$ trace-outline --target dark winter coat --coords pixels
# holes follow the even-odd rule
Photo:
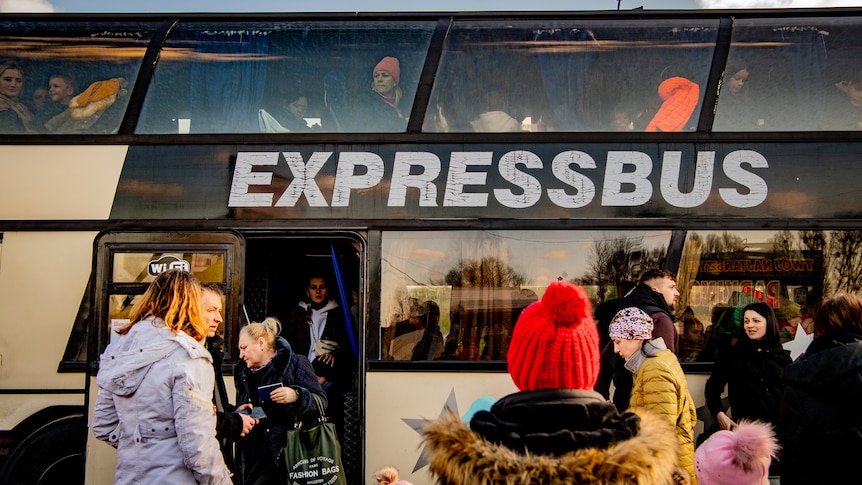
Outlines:
[[[673,427],[661,418],[647,411],[620,414],[596,392],[575,390],[541,390],[515,393],[500,399],[490,410],[477,412],[469,426],[452,414],[426,424],[424,437],[432,474],[444,485],[564,483],[571,484],[656,484],[689,483],[688,476],[678,465],[678,444]]]
[[[252,372],[243,360],[236,363],[234,371],[237,396],[236,404],[251,403],[256,407],[262,407],[266,415],[240,442],[240,452],[244,483],[265,483],[271,480],[279,480],[279,483],[287,483],[287,474],[282,451],[286,442],[286,431],[295,425],[297,419],[308,422],[317,420],[319,412],[311,393],[317,394],[326,406],[326,396],[320,386],[312,368],[306,357],[294,353],[284,338],[277,338],[276,343],[276,354],[272,360],[258,372]],[[285,405],[268,401],[261,405],[257,387],[276,383],[280,383],[293,389],[298,393],[298,401]]]
[[[216,437],[219,441],[225,463],[233,474],[234,482],[238,482],[233,449],[233,441],[239,440],[243,425],[241,417],[233,412],[236,407],[230,403],[225,384],[222,369],[224,354],[224,339],[216,336],[207,338],[205,346],[212,356],[212,362],[215,378],[213,398],[213,403],[216,408]]]
[[[671,310],[661,294],[655,291],[646,284],[641,283],[621,300],[618,304],[618,310],[635,306],[651,316],[654,326],[652,333],[653,339],[662,338],[668,350],[676,354],[678,346],[679,337]],[[632,374],[624,368],[624,360],[613,351],[613,342],[608,342],[602,350],[600,358],[600,375],[596,385],[596,390],[606,397],[610,397],[609,390],[612,381],[615,389],[613,401],[619,411],[627,409],[629,405],[632,385]]]
[[[759,420],[774,424],[777,423],[780,402],[784,387],[781,376],[785,368],[792,363],[791,355],[779,344],[770,348],[762,341],[754,341],[743,336],[737,344],[718,356],[711,375],[706,383],[704,392],[707,405],[713,416],[725,410],[722,404],[721,394],[727,384],[731,412],[735,421],[742,419]]]
[[[816,337],[803,357],[786,368],[783,376],[785,387],[779,416],[778,431],[783,448],[781,452],[781,484],[807,484],[805,485],[859,483],[862,472],[862,390],[862,335],[837,334]]]
[[[339,347],[330,353],[335,357],[335,365],[332,369],[320,362],[312,363],[317,374],[328,379],[341,392],[346,391],[350,383],[355,360],[343,314],[342,307],[333,300],[329,300],[320,310],[326,314],[326,320],[320,338],[324,340],[335,341]],[[281,336],[286,338],[294,352],[307,357],[313,344],[310,329],[310,304],[306,302],[301,302],[291,310]]]

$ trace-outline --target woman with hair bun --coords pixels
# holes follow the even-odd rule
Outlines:
[[[320,412],[311,393],[318,395],[325,407],[327,403],[326,395],[319,384],[313,368],[307,358],[294,353],[285,339],[278,336],[281,330],[280,321],[270,317],[260,323],[254,322],[242,328],[239,337],[240,360],[236,365],[234,371],[238,405],[250,403],[256,408],[261,408],[266,416],[240,443],[241,464],[244,484],[287,483],[287,468],[283,452],[287,430],[293,427],[297,419],[304,421],[317,421]],[[265,391],[260,387],[275,385],[273,391]]]
[[[118,330],[118,335],[101,356],[97,382],[99,389],[93,415],[92,429],[96,438],[106,442],[117,449],[117,463],[114,478],[114,484],[171,483],[231,484],[231,479],[215,435],[216,417],[212,403],[214,380],[211,355],[203,345],[207,332],[207,325],[200,308],[201,290],[199,283],[189,272],[171,269],[159,275],[132,309],[129,324]]]

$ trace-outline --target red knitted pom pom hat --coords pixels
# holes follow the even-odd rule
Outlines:
[[[553,282],[548,287],[541,300],[530,305],[521,314],[515,326],[507,357],[510,375],[518,388],[523,391],[543,389],[575,389],[592,390],[598,377],[599,367],[599,341],[596,325],[592,317],[591,305],[588,296],[583,288],[567,282]]]

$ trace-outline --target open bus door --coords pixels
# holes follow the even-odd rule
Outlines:
[[[229,341],[236,341],[240,321],[239,304],[242,300],[243,282],[242,264],[244,260],[245,242],[239,234],[228,232],[105,232],[96,237],[94,261],[95,294],[94,299],[94,317],[91,324],[88,354],[87,405],[89,430],[98,387],[95,382],[99,357],[115,334],[113,330],[127,323],[130,310],[158,274],[164,270],[181,268],[190,271],[199,281],[217,284],[226,295],[224,328],[220,330]],[[115,469],[117,455],[112,447],[97,440],[88,432],[86,454],[86,483],[111,483]],[[225,362],[232,361],[232,348],[226,348]]]

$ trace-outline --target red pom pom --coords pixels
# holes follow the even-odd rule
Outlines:
[[[592,315],[590,300],[586,292],[582,287],[564,281],[562,282],[554,282],[549,285],[542,297],[542,304],[546,313],[555,324],[566,326],[577,326],[585,319],[590,319]]]

